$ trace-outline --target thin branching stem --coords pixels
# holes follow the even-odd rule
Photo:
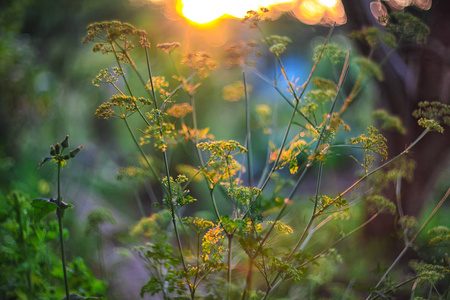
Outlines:
[[[316,190],[314,198],[315,199],[312,213],[310,219],[297,243],[294,247],[290,254],[285,261],[289,263],[292,259],[297,250],[301,245],[301,244],[308,233],[314,221],[317,216],[316,211],[317,211],[317,207],[319,203],[320,185],[321,185],[323,168],[323,164],[322,161],[319,165],[318,177],[317,181]],[[281,273],[279,272],[271,282],[271,287],[275,284]],[[269,294],[269,291],[266,293]]]
[[[142,148],[138,142],[133,132],[130,127],[126,117],[121,118],[124,120],[128,130],[135,144],[138,148],[139,151],[146,162],[153,176],[157,179],[159,178],[156,172],[150,163]],[[111,47],[113,51],[116,60],[119,67],[122,72],[124,81],[131,96],[133,97],[132,91],[125,76],[123,67],[122,66],[119,59],[113,43],[111,43]],[[150,124],[141,111],[137,105],[136,103],[135,105],[136,109],[141,117],[147,125],[148,126],[150,126]],[[153,94],[155,102],[155,105],[157,105],[156,98],[155,94]],[[153,87],[153,83],[151,77],[150,76],[150,80]],[[151,74],[151,72],[149,69],[149,74]],[[137,69],[134,70],[138,73]],[[150,64],[148,64],[148,67],[150,67]]]
[[[381,294],[375,295],[376,296],[372,299],[377,299],[381,297],[384,298],[385,298],[383,294],[386,294],[392,291],[394,291],[403,286],[420,278],[420,276],[416,276],[399,283],[385,291]],[[441,299],[445,299],[443,298],[438,298]]]
[[[275,90],[282,98],[284,100],[294,109],[295,108],[295,104],[287,98],[278,86],[271,80],[265,76],[257,70],[254,70],[254,73],[264,81],[273,87]],[[306,115],[303,114],[299,108],[297,108],[297,113],[304,118],[307,123],[308,123],[314,128],[317,126],[311,121],[309,119]]]
[[[169,198],[168,201],[170,205],[170,210],[172,218],[172,224],[173,224],[178,247],[183,268],[186,274],[186,278],[188,285],[189,290],[192,291],[192,287],[189,281],[190,281],[188,276],[187,267],[183,251],[183,249],[176,219],[176,215],[175,208],[171,184],[171,178],[169,168],[169,164],[166,150],[164,150],[163,153],[164,164],[167,177],[168,187],[168,194]],[[163,139],[163,134],[162,130],[161,121],[160,122],[159,130],[161,139]],[[160,113],[158,110],[158,114],[160,117]]]
[[[342,197],[353,189],[360,183],[373,174],[379,170],[385,167],[398,159],[402,156],[406,154],[429,132],[429,128],[426,128],[419,137],[415,140],[402,152],[390,160],[371,171],[367,173],[348,188],[338,196],[333,199],[328,205],[324,206],[317,211],[316,215],[320,215],[324,212],[326,208],[330,207]],[[268,295],[282,282],[281,278],[276,284],[274,279],[268,289],[268,290],[264,299],[267,299]],[[328,217],[318,225],[322,226],[331,220],[331,217]],[[399,258],[393,264],[391,269],[387,271],[382,279],[389,273],[396,264],[400,258]],[[404,255],[408,247],[404,247],[406,248],[400,253],[399,257]],[[300,239],[304,239],[306,235],[304,230],[304,233]],[[278,280],[280,273],[276,277]],[[296,244],[300,247],[301,243]],[[450,188],[449,190],[446,194],[450,193]],[[293,253],[298,249],[294,249]],[[314,232],[317,227],[311,230],[314,230]],[[438,210],[435,209],[434,213]],[[382,280],[378,283],[381,284]],[[416,235],[414,239],[418,236]]]
[[[331,119],[331,116],[335,106],[336,101],[339,95],[346,75],[348,71],[348,64],[349,52],[347,52],[347,56],[344,64],[343,69],[339,83],[338,89],[334,100],[326,120],[325,121],[316,145],[314,152],[317,152],[321,144],[321,142],[326,131],[328,125]],[[312,163],[308,163],[303,171],[302,175],[299,178],[290,193],[287,199],[290,200],[293,196],[297,190],[305,175],[309,168],[311,167]],[[285,207],[289,203],[286,200],[276,219],[278,221],[281,216],[281,214]],[[273,223],[268,232],[269,235],[272,229],[275,223]],[[318,62],[322,53],[321,52],[316,62],[316,66]],[[305,236],[305,231],[301,238],[302,240]],[[263,240],[264,241],[266,240],[268,235],[267,234]],[[293,248],[296,249],[289,255],[291,256],[297,249]],[[313,225],[311,220],[309,226]],[[298,245],[301,243],[300,241],[296,244]]]
[[[314,261],[320,257],[327,251],[331,248],[332,248],[344,240],[363,228],[373,221],[378,215],[379,217],[379,212],[378,212],[373,215],[369,219],[359,226],[346,234],[337,240],[312,258],[302,263],[298,268],[300,268]],[[314,232],[321,227],[316,226],[312,231],[313,232]]]
[[[168,183],[166,191],[168,194],[168,198],[169,206],[172,218],[172,224],[173,224],[178,247],[184,271],[187,275],[187,268],[180,237],[177,223],[176,218],[175,205],[174,207],[169,166],[168,158],[165,148],[163,154],[164,165]],[[154,101],[155,106],[158,111],[158,122],[160,138],[163,140],[164,138],[162,130],[161,112],[158,108],[156,99],[156,95],[154,89],[153,80],[151,74],[150,64],[148,60],[147,66],[149,74],[149,78],[152,88],[152,94]],[[126,122],[128,130],[133,137],[133,139],[138,146],[148,165],[150,166],[149,162],[146,158],[146,156],[139,144],[132,133],[131,129],[129,126],[128,122]],[[137,69],[128,54],[127,58],[130,62],[133,68],[140,78],[145,87],[145,83]],[[141,117],[148,126],[150,126],[149,122],[142,113],[136,103],[136,108],[139,113]],[[111,43],[112,48],[115,55],[116,60],[123,73],[123,69],[118,58],[114,45]],[[123,78],[126,85],[131,96],[133,96],[131,89],[124,74]],[[192,291],[188,276],[186,276],[188,283],[189,290]]]
[[[292,115],[289,122],[278,154],[271,171],[270,171],[261,187],[261,191],[266,186],[271,176],[275,171],[277,167],[280,158],[291,126],[296,112],[300,102],[300,100],[303,96],[304,92],[305,92],[307,87],[312,79],[312,77],[321,58],[324,50],[323,48],[315,62],[312,68],[307,80],[304,85],[302,92],[297,96],[294,90],[293,94],[296,98],[296,101]],[[324,45],[327,45],[332,33],[334,29],[334,25],[330,30],[325,40]]]
[[[421,134],[418,138],[409,145],[406,149],[396,156],[388,161],[369,172],[368,172],[343,192],[337,197],[330,202],[330,205],[333,205],[337,200],[338,202],[339,198],[343,196],[349,192],[360,183],[373,174],[379,170],[385,167],[398,159],[409,152],[429,131],[429,128],[426,128]]]
[[[400,260],[407,251],[409,248],[417,238],[423,231],[437,212],[442,205],[450,195],[450,187],[445,194],[428,217],[421,227],[416,233],[407,243],[403,249],[391,265],[386,271],[378,282],[375,288],[379,287],[382,283],[386,277],[392,270]],[[366,299],[366,300],[373,299],[371,294]]]
[[[137,188],[135,188],[133,189],[135,198],[140,212],[141,213],[141,217],[144,218],[146,217],[144,208],[143,207],[142,201],[139,195]]]
[[[406,230],[403,218],[404,218],[404,214],[402,205],[401,200],[401,189],[402,177],[398,175],[396,182],[396,189],[395,194],[396,192],[396,198],[397,208],[400,219],[400,225],[402,229],[402,233],[405,245],[409,244],[408,243],[407,230]]]
[[[284,211],[290,203],[290,197],[289,197],[287,198],[286,198],[280,210],[277,215],[277,216],[265,235],[259,244],[257,249],[255,252],[254,257],[256,257],[261,250],[272,231],[276,223],[277,222],[281,219],[281,215],[282,217]],[[305,168],[302,173],[297,182],[300,182],[304,177],[308,169],[309,168]]]
[[[199,161],[203,167],[204,163],[201,153],[200,149],[197,146],[199,142],[198,137],[198,132],[197,117],[195,101],[195,97],[193,95],[189,94],[190,100],[191,100],[192,112],[192,120],[194,128],[195,138],[194,136],[195,141],[195,145]]]
[[[153,99],[155,108],[158,108],[157,100],[154,86],[153,77],[151,69],[151,66],[147,47],[145,47],[146,60],[148,73],[149,77],[150,85],[151,86],[152,94]]]
[[[270,179],[270,178],[277,168],[284,147],[292,124],[299,105],[302,97],[305,92],[307,87],[312,79],[313,75],[322,56],[324,49],[324,47],[319,54],[304,85],[300,95],[297,94],[291,82],[287,77],[284,67],[278,55],[276,55],[277,60],[280,65],[283,74],[288,84],[291,89],[291,92],[295,99],[296,99],[292,114],[288,124],[277,156],[274,162],[273,166],[271,170],[267,175],[266,179],[260,187],[261,191],[265,188]],[[298,187],[305,174],[309,167],[309,165],[307,165],[304,170],[292,192],[290,196],[284,202],[277,216],[276,220],[272,223],[262,241],[258,245],[258,247],[253,256],[250,260],[251,265],[254,260],[258,255],[264,245],[265,242],[269,236],[275,225],[281,217],[288,204],[290,203],[290,198]],[[331,36],[335,26],[332,26],[324,42],[324,46],[327,45]],[[248,272],[252,272],[252,266],[250,266]],[[251,276],[247,276],[247,278],[251,278]],[[246,287],[250,285],[246,283]],[[339,94],[340,87],[337,94]],[[253,200],[256,201],[257,197]],[[323,131],[321,135],[322,137]]]
[[[195,98],[192,94],[188,93],[189,97],[191,101],[192,111],[192,117],[195,135],[195,146],[197,155],[202,169],[205,169],[209,162],[209,161],[205,164],[200,150],[197,146],[199,142],[198,137],[198,133],[197,116],[196,111]],[[204,177],[206,181],[207,186],[209,190],[210,198],[213,205],[214,211],[216,215],[217,219],[219,223],[226,233],[227,235],[228,233],[227,229],[223,226],[223,224],[221,220],[221,216],[219,212],[214,194],[214,186],[212,186],[212,184],[208,179],[204,173]]]
[[[184,255],[180,236],[176,219],[177,214],[175,208],[172,190],[171,181],[168,158],[166,148],[163,151],[163,157],[166,175],[168,184],[167,187],[169,197],[168,201],[170,205],[170,210],[176,238],[182,264],[184,270],[186,274],[186,278],[188,285],[189,290],[192,292],[192,287],[188,276],[187,267]],[[155,91],[151,70],[150,60],[149,62],[147,47],[146,49],[147,65],[149,77],[150,84],[152,88],[152,94],[154,101],[155,107],[158,111],[158,123],[160,138],[164,141],[164,137],[162,129],[161,112],[158,108]],[[137,73],[140,74],[135,67],[134,67]],[[143,82],[143,83],[145,87],[145,83]]]
[[[112,49],[117,63],[121,71],[123,76],[122,77],[126,86],[131,97],[134,97],[130,86],[127,79],[123,68],[118,57],[115,47],[113,43],[110,43]],[[135,103],[135,107],[138,113],[147,125],[148,126],[150,126],[150,124],[146,117],[144,116],[142,112],[139,108],[137,104],[138,103]]]
[[[295,116],[296,110],[300,102],[296,102],[295,107],[291,115],[290,120],[286,129],[278,154],[274,162],[273,166],[271,170],[267,176],[266,179],[260,188],[262,191],[265,188],[269,181],[271,176],[276,170],[278,166],[279,161],[281,157],[283,149],[286,143],[287,139],[293,120]]]
[[[231,287],[231,280],[232,270],[231,266],[232,258],[232,245],[233,233],[230,233],[227,235],[228,239],[228,246],[227,265],[227,299],[230,299]]]
[[[252,159],[251,155],[252,151],[251,138],[250,115],[250,108],[248,94],[247,84],[245,72],[243,72],[243,80],[245,96],[246,118],[246,141],[245,146],[247,150],[247,155],[246,153],[247,161],[247,166],[248,182],[250,187],[253,187],[253,183],[252,176],[253,172],[252,167]]]
[[[159,177],[154,169],[151,164],[147,156],[143,150],[132,130],[127,119],[128,118],[123,118],[123,119],[130,134],[141,155],[145,161],[150,170],[152,174],[155,179],[159,179]]]
[[[62,200],[60,183],[61,181],[61,161],[58,161],[57,166],[58,166],[57,181],[57,194],[58,192],[57,201],[57,216],[58,220],[59,234],[61,254],[61,259],[63,271],[65,288],[66,298],[68,300],[70,299],[68,281],[66,267],[66,263],[64,246],[63,237],[63,227],[62,220],[64,211],[62,209]]]

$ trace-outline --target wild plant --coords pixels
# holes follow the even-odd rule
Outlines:
[[[291,42],[289,36],[265,35],[262,24],[266,9],[256,12],[251,10],[243,21],[263,34],[262,43],[274,58],[276,72],[273,79],[265,75],[249,62],[257,46],[253,43],[239,43],[227,49],[227,65],[242,68],[242,79],[225,89],[225,98],[235,101],[243,98],[246,122],[243,146],[237,140],[216,140],[207,128],[198,128],[197,93],[203,82],[219,66],[208,53],[202,52],[186,53],[179,63],[173,53],[183,47],[177,42],[158,44],[157,48],[167,54],[177,73],[172,76],[154,75],[148,50],[151,46],[145,32],[129,24],[117,21],[94,23],[88,26],[84,43],[94,43],[93,51],[113,55],[116,65],[112,70],[104,69],[93,80],[94,85],[106,84],[118,92],[97,108],[96,115],[101,118],[122,120],[142,158],[143,165],[119,169],[119,177],[147,177],[159,183],[164,196],[155,203],[156,212],[141,219],[130,233],[147,238],[147,244],[135,248],[148,268],[150,279],[142,288],[141,294],[159,295],[163,298],[189,299],[266,299],[277,293],[287,296],[279,287],[291,279],[299,285],[317,272],[316,266],[333,265],[343,259],[334,247],[369,224],[385,209],[401,215],[401,209],[393,202],[382,195],[380,182],[366,194],[348,196],[358,187],[384,170],[390,175],[383,177],[385,184],[408,177],[410,164],[403,159],[414,146],[432,131],[442,132],[444,123],[448,125],[448,105],[424,102],[416,114],[425,130],[400,153],[388,159],[386,140],[376,127],[369,126],[365,133],[344,140],[342,132],[351,130],[342,117],[360,93],[364,82],[370,76],[380,79],[383,75],[379,65],[369,58],[353,57],[353,63],[360,66],[360,74],[347,95],[343,88],[352,60],[350,52],[331,42],[334,26],[322,44],[315,48],[313,69],[304,81],[289,78],[283,62],[283,54]],[[279,139],[271,139],[267,148],[267,159],[261,163],[263,169],[257,175],[255,168],[252,134],[256,125],[267,135],[276,130],[271,108],[264,104],[253,109],[246,72],[252,72],[272,87],[291,111]],[[324,165],[338,153],[346,153],[361,169],[360,177],[345,190],[327,195],[323,193]],[[318,230],[329,223],[348,218],[353,207],[363,201],[375,208],[368,219],[321,249],[308,250]],[[427,222],[411,237],[406,216],[402,216],[405,242],[405,248],[370,293],[368,299],[386,295],[395,290],[397,285],[386,285],[386,277],[423,230]],[[393,45],[404,37],[412,38],[408,27],[401,25],[404,18],[397,16],[388,27],[388,33],[359,32],[356,37],[366,39],[374,46],[384,38]],[[295,203],[304,198],[299,192],[309,174],[315,176],[315,193],[309,198],[311,211],[305,224],[299,220],[287,224],[283,219],[288,212],[303,216]],[[188,214],[185,208],[197,201],[195,197],[210,200],[214,217],[208,219]],[[336,80],[316,76],[317,65],[325,60],[341,70]],[[171,166],[170,154],[178,148],[189,153],[189,159],[178,167]],[[145,56],[145,75],[141,73],[131,54],[135,46],[141,46]],[[399,119],[379,110],[378,113],[386,127],[402,129]],[[198,180],[203,180],[208,195],[191,194],[190,189],[196,188]],[[415,264],[417,280],[424,278],[422,265]],[[448,265],[437,271],[441,279],[447,276]],[[132,117],[142,124],[137,130],[130,127]],[[142,90],[132,88],[132,77],[142,85]],[[145,153],[146,145],[153,146],[149,153]],[[448,197],[448,191],[437,207]],[[417,36],[427,31],[418,30]]]
[[[49,212],[56,210],[56,200],[34,199],[19,191],[14,191],[1,198],[0,229],[1,234],[0,261],[2,268],[0,274],[0,299],[43,299],[60,300],[66,293],[65,286],[60,283],[64,281],[64,275],[61,269],[61,258],[57,253],[57,247],[59,240],[59,224],[57,219],[44,218]],[[68,283],[77,293],[70,293],[70,299],[99,299],[94,297],[81,297],[76,294],[104,295],[107,284],[95,278],[80,256],[71,261],[67,263]],[[68,234],[67,229],[63,229],[63,238],[67,240]]]
[[[67,263],[64,246],[64,239],[67,234],[64,234],[63,219],[66,210],[74,206],[63,201],[61,186],[61,172],[64,166],[66,166],[68,161],[75,158],[80,151],[85,147],[80,146],[69,151],[69,138],[68,134],[62,142],[50,147],[49,156],[45,157],[40,164],[40,166],[50,161],[54,162],[57,167],[57,197],[48,199],[46,198],[35,198],[31,204],[34,210],[33,214],[37,221],[41,221],[41,219],[51,213],[56,211],[59,239],[59,244],[61,256],[60,259],[62,266],[62,278],[64,285],[65,299],[99,299],[96,297],[83,297],[74,292],[70,294],[69,282],[73,283],[77,290],[82,289],[83,293],[90,292],[94,294],[103,294],[106,288],[105,284],[94,277],[84,263],[83,258],[77,258],[69,263]],[[68,279],[68,268],[73,278]]]
[[[44,215],[56,210],[57,219],[58,219],[59,236],[61,255],[61,259],[64,278],[64,283],[66,295],[66,299],[70,299],[70,297],[66,267],[66,263],[64,247],[63,226],[62,222],[65,210],[72,206],[64,202],[61,193],[61,168],[65,165],[67,160],[74,158],[83,147],[82,145],[69,152],[69,154],[64,154],[64,152],[69,146],[69,138],[68,134],[61,143],[56,143],[56,146],[50,145],[50,156],[44,158],[40,164],[41,166],[48,161],[54,161],[57,166],[57,198],[44,199],[40,198],[35,200],[35,207],[40,206]]]

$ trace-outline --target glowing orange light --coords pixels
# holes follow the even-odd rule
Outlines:
[[[321,5],[329,8],[333,8],[335,5],[336,7],[336,5],[338,1],[336,0],[318,0],[317,2]]]
[[[295,16],[303,22],[307,24],[332,24],[335,22],[339,25],[346,22],[345,12],[342,5],[341,0],[244,0],[228,0],[224,1],[212,0],[177,0],[177,12],[190,21],[199,24],[206,24],[218,19],[225,18],[243,18],[249,10],[257,11],[263,7],[271,9],[274,8],[278,11],[292,11]]]

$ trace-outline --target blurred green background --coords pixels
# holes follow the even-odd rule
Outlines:
[[[108,263],[109,298],[114,299],[137,299],[140,287],[147,278],[145,269],[136,259],[119,255],[117,250],[127,246],[127,231],[141,216],[136,198],[142,198],[146,215],[151,214],[150,196],[153,192],[159,198],[160,192],[157,184],[148,182],[143,184],[116,180],[117,168],[137,163],[138,157],[133,144],[122,124],[114,120],[107,121],[96,118],[94,112],[98,105],[109,98],[111,90],[94,88],[91,82],[100,69],[114,66],[113,57],[92,53],[91,46],[80,43],[90,22],[118,19],[146,30],[152,45],[165,42],[180,41],[185,50],[207,50],[220,58],[224,50],[207,43],[215,35],[212,30],[190,27],[182,20],[167,20],[161,6],[121,0],[40,1],[24,0],[6,1],[0,3],[0,191],[3,200],[11,190],[20,190],[31,199],[37,197],[55,197],[56,167],[48,165],[38,168],[38,164],[47,153],[49,145],[59,142],[69,133],[72,146],[85,145],[82,153],[63,170],[64,200],[75,205],[75,209],[67,213],[65,224],[71,234],[67,242],[67,255],[70,260],[78,256],[83,257],[97,277],[101,277],[98,258],[93,255],[96,246],[94,237],[85,235],[87,214],[94,208],[105,207],[111,210],[118,224],[105,226],[106,245],[103,258]],[[209,127],[217,139],[235,139],[243,143],[245,136],[243,103],[225,103],[222,99],[222,87],[241,78],[241,70],[223,68],[206,81],[198,93],[199,127]],[[287,70],[303,78],[307,75],[312,64],[312,49],[328,33],[328,28],[307,26],[286,15],[273,23],[266,31],[292,37],[294,44],[286,54]],[[374,82],[368,80],[358,101],[346,117],[355,137],[372,123],[371,111],[377,105],[376,98],[380,93]],[[354,180],[354,166],[350,158],[332,160],[326,167],[327,191],[341,190]],[[265,103],[279,110],[277,123],[281,125],[288,116],[288,110],[283,103],[272,100],[277,96],[254,75],[248,74],[254,92],[249,96],[256,103]],[[237,20],[228,20],[219,25],[228,36],[212,43],[225,44],[242,39],[259,39],[258,33],[250,30]],[[171,62],[153,46],[150,50],[154,75],[167,75],[173,73]],[[255,147],[255,161],[265,160],[266,137],[255,135]],[[333,40],[346,47],[352,47],[352,42],[347,38],[348,26],[337,27]],[[347,276],[358,277],[375,267],[363,259]],[[320,75],[336,78],[340,71],[339,67],[330,70],[329,65],[321,65],[318,71]],[[200,199],[193,207],[206,215],[211,203]],[[441,190],[448,184],[448,171],[436,181]],[[175,162],[183,159],[182,153],[175,152],[170,158]],[[357,70],[350,70],[348,82],[355,81]],[[205,187],[196,185],[197,192],[200,196]],[[137,60],[139,66],[144,62],[142,54]],[[448,222],[442,215],[436,221]],[[306,193],[315,187],[306,185]],[[256,170],[261,170],[262,165],[255,165]],[[287,219],[296,219],[291,214]],[[355,55],[359,50],[352,48]],[[262,64],[271,64],[262,60]]]

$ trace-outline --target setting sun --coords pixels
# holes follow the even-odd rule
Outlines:
[[[293,0],[289,1],[281,0],[249,0],[245,1],[239,0],[217,1],[205,0],[178,0],[176,8],[178,13],[191,22],[198,24],[205,24],[221,18],[243,18],[249,10],[258,10],[263,7],[274,9],[279,12],[292,12],[298,19],[307,24],[333,24],[335,21],[338,25],[345,23],[346,19],[341,0]]]

